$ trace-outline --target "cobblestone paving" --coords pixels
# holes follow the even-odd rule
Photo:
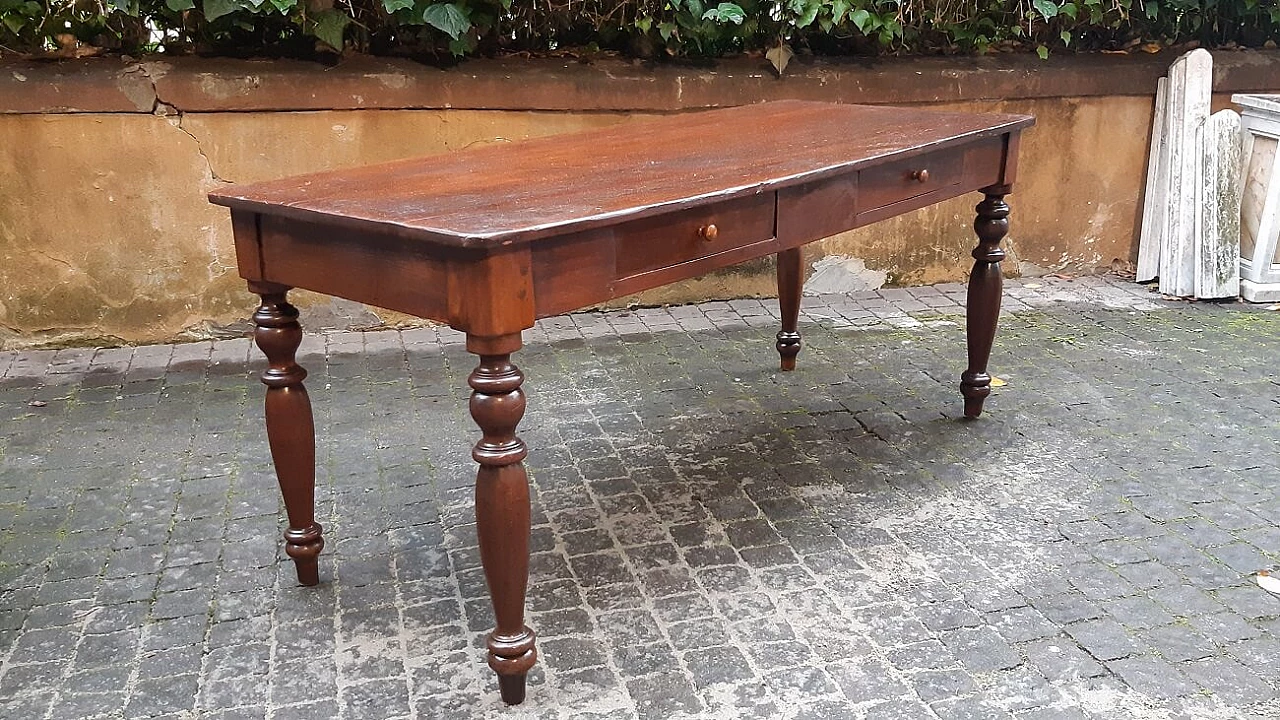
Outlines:
[[[517,360],[527,374],[534,522],[530,624],[539,631],[542,656],[523,707],[503,709],[479,647],[490,620],[470,506],[474,431],[465,410],[465,377],[474,364],[454,332],[429,329],[307,336],[302,355],[319,427],[319,515],[328,536],[319,588],[299,588],[279,548],[280,508],[261,427],[260,361],[246,340],[150,347],[0,353],[0,718],[558,718],[1027,719],[1280,717],[1280,599],[1255,585],[1251,573],[1280,564],[1278,314],[1240,305],[1169,303],[1120,281],[1042,279],[1011,283],[992,368],[1003,380],[979,422],[961,422],[957,378],[963,368],[962,287],[946,286],[805,299],[799,371],[776,373],[774,302],[742,301],[553,318],[529,333]]]

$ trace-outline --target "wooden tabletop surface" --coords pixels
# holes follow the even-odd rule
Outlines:
[[[767,191],[873,165],[916,151],[941,148],[979,136],[996,135],[1033,124],[1031,116],[957,113],[907,108],[782,101],[671,116],[603,129],[227,188],[209,195],[212,202],[237,209],[379,231],[433,243],[462,247],[490,247],[518,243]]]

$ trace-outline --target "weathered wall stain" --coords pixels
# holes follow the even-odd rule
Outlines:
[[[811,264],[803,289],[804,295],[843,294],[877,289],[883,286],[887,278],[887,273],[867,268],[864,259],[839,255],[830,255],[820,258]]]
[[[256,64],[263,71],[151,62],[100,72],[104,63],[0,70],[0,139],[0,169],[0,346],[8,348],[57,343],[118,343],[242,333],[255,301],[236,274],[228,213],[205,202],[206,192],[220,185],[459,150],[466,147],[641,120],[657,112],[757,100],[783,93],[866,101],[858,94],[892,82],[882,70],[814,70],[767,86],[752,73],[722,71],[650,72],[629,66],[559,67],[531,73],[449,72],[378,67],[318,78],[315,66]],[[958,70],[922,60],[909,67],[934,67],[935,78],[911,86],[908,100],[969,98],[961,102],[929,102],[929,107],[1033,113],[1039,122],[1023,139],[1019,181],[1009,201],[1013,209],[1008,270],[1016,274],[1018,258],[1052,270],[1084,271],[1133,257],[1153,98],[1142,94],[1055,96],[1043,78],[1023,88],[1005,86],[1006,95],[1025,97],[1005,102],[980,98],[999,90],[995,72]],[[828,255],[859,259],[891,284],[912,285],[964,279],[971,264],[974,194],[813,244],[804,252],[808,266]],[[670,303],[740,296],[769,296],[775,292],[773,263],[764,259],[617,301],[613,305]],[[402,315],[298,293],[297,302],[323,326],[350,327],[417,322]],[[310,104],[359,107],[376,102],[419,106],[423,109],[317,109]],[[580,104],[580,110],[492,109],[519,100],[532,107]],[[1156,67],[1132,64],[1126,72],[1140,81]],[[236,103],[279,110],[233,113]],[[1064,86],[1084,93],[1088,85],[1074,75]],[[1007,71],[1005,82],[1031,74]],[[450,109],[459,103],[484,109]]]
[[[250,182],[280,176],[452,151],[479,143],[500,142],[644,119],[644,114],[477,111],[377,110],[273,113],[0,115],[0,135],[26,139],[0,148],[0,182],[14,190],[0,207],[0,238],[5,268],[1,269],[0,320],[7,346],[65,341],[132,342],[240,331],[253,302],[235,273],[229,221],[225,211],[206,204],[204,194],[224,182]],[[969,104],[961,107],[1035,113],[1041,123],[1026,138],[1020,184],[1009,200],[1014,209],[1011,239],[1021,255],[1049,268],[1087,267],[1130,255],[1143,153],[1139,137],[1150,108],[1140,98]],[[827,240],[810,251],[810,262],[828,253],[860,258],[895,284],[919,284],[963,279],[971,262],[973,197],[962,198]],[[648,304],[773,293],[773,270],[765,262],[624,299],[618,303]],[[1107,226],[1098,227],[1097,206],[1113,207]],[[409,322],[409,318],[375,310],[386,322]],[[367,316],[352,316],[352,325],[369,325]],[[320,300],[299,293],[304,308]],[[1077,188],[1076,197],[1063,196],[1063,186]],[[1100,155],[1111,159],[1103,168],[1093,166]],[[162,103],[157,112],[174,112]]]

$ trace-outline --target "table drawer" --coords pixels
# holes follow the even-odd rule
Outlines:
[[[964,146],[919,153],[915,156],[825,179],[778,190],[779,247],[793,247],[943,201],[959,195],[1001,182],[1005,175],[1005,135],[974,140]],[[928,171],[924,177],[915,173],[921,170]]]
[[[966,148],[958,148],[876,166],[859,172],[857,205],[860,213],[902,202],[961,182],[965,173],[965,158]]]
[[[775,197],[772,192],[718,203],[711,208],[696,208],[676,213],[630,222],[615,229],[615,277],[621,279],[719,254],[773,238],[775,230]]]

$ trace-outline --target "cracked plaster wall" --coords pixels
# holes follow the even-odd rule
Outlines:
[[[507,141],[625,121],[627,116],[520,113],[382,111],[180,114],[161,103],[156,114],[0,115],[0,137],[23,139],[0,144],[0,186],[6,189],[0,210],[0,344],[7,348],[42,344],[139,342],[243,332],[254,303],[237,274],[227,210],[208,204],[204,195],[219,185],[448,151],[480,143]],[[410,320],[392,313],[297,293],[301,306],[323,305],[312,313],[334,328]]]
[[[94,115],[0,115],[0,137],[19,140],[0,143],[0,186],[5,189],[0,217],[0,340],[9,347],[68,339],[106,342],[167,337],[206,317],[227,316],[233,309],[234,261],[224,214],[203,202],[201,195],[216,186],[194,140],[165,117],[135,114]]]
[[[0,186],[6,190],[0,213],[0,340],[5,348],[61,342],[136,342],[243,332],[254,303],[236,273],[227,211],[206,203],[205,194],[222,182],[243,182],[426,154],[641,119],[644,114],[449,110],[379,110],[183,113],[146,92],[157,68],[129,75],[127,98],[146,112],[48,115],[0,114],[0,137],[22,139],[0,144]],[[1032,113],[1039,123],[1025,138],[1010,241],[1014,255],[1050,268],[1077,268],[1130,259],[1138,211],[1151,102],[1144,98],[1114,97],[957,104],[954,108]],[[809,263],[829,254],[858,258],[899,285],[962,280],[971,264],[973,196],[955,200],[808,246]],[[619,301],[657,303],[775,293],[772,265],[758,261]],[[393,313],[299,293],[305,316],[329,327],[357,327],[411,321]]]

